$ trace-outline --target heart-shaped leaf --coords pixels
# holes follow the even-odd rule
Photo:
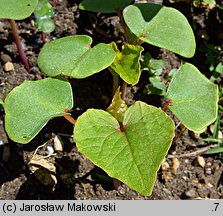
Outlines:
[[[122,47],[122,51],[120,52],[116,44],[114,42],[110,44],[115,52],[116,56],[116,57],[114,61],[111,66],[114,71],[120,75],[123,80],[129,84],[136,84],[139,80],[140,74],[141,76],[140,64],[139,62],[143,48],[140,46],[128,44],[123,45]]]
[[[71,76],[75,78],[84,78],[89,76],[102,70],[111,65],[115,58],[115,54],[113,50],[109,45],[102,43],[96,45],[95,47],[91,48],[92,39],[88,36],[84,35],[78,35],[74,36],[70,36],[58,39],[49,43],[42,49],[38,57],[38,64],[43,72],[50,76],[56,76],[60,74]]]
[[[142,102],[137,102],[124,113],[123,127],[123,131],[121,131],[118,121],[108,113],[102,110],[90,109],[80,116],[77,120],[74,130],[74,139],[77,145],[79,151],[85,155],[98,166],[105,170],[110,176],[118,179],[137,191],[144,195],[148,195],[151,193],[156,177],[157,172],[163,159],[167,153],[174,135],[174,124],[171,118],[166,115],[166,113],[156,107],[150,106]]]
[[[193,32],[185,16],[177,10],[175,9],[151,3],[139,4],[131,5],[125,8],[123,12],[123,16],[125,21],[127,25],[130,29],[139,39],[152,45],[167,49],[185,57],[192,57],[195,52],[195,40]]]
[[[217,116],[218,102],[218,86],[214,84],[201,74],[197,68],[191,64],[185,62],[181,67],[176,74],[172,80],[169,86],[167,94],[167,98],[171,101],[172,105],[168,107],[182,122],[187,128],[195,132],[201,132],[203,129],[216,120]]]
[[[5,125],[6,131],[11,139],[16,142],[21,143],[28,143],[44,126],[49,120],[55,117],[67,115],[66,114],[65,110],[73,108],[73,101],[72,90],[69,82],[63,79],[59,78],[47,78],[42,80],[36,81],[30,81],[26,82],[15,88],[8,94],[5,100]]]
[[[115,12],[122,9],[128,5],[133,1],[131,0],[96,0],[83,0],[79,6],[80,9],[94,12],[109,13]]]
[[[21,20],[26,18],[30,16],[34,10],[38,2],[38,0],[0,0],[0,18],[9,19]]]

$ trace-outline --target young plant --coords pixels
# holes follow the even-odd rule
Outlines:
[[[51,5],[48,1],[49,0],[39,0],[38,4],[34,11],[35,19],[36,19],[36,23],[38,28],[43,34],[42,33],[43,42],[45,42],[45,33],[50,33],[54,31],[55,29],[55,24],[52,18],[54,15],[54,11]]]
[[[150,77],[149,78],[151,85],[149,86],[147,94],[156,94],[164,96],[166,95],[166,86],[164,82],[162,82],[162,78],[161,77],[163,70],[163,69],[167,64],[168,63],[161,59],[153,59],[151,55],[147,52],[144,57],[144,60],[142,65],[142,69],[143,71],[147,71]]]
[[[98,166],[105,170],[110,176],[118,179],[143,195],[150,195],[152,191],[158,169],[167,153],[174,137],[174,121],[163,110],[139,101],[128,108],[124,102],[126,84],[134,85],[138,83],[141,73],[141,58],[144,48],[141,46],[143,42],[167,49],[185,57],[193,57],[195,50],[195,39],[191,28],[186,18],[177,10],[152,3],[131,5],[127,6],[131,1],[124,0],[120,1],[113,0],[109,1],[103,0],[85,0],[81,3],[80,8],[98,12],[107,13],[117,12],[124,29],[126,41],[123,42],[122,50],[119,50],[115,42],[110,44],[100,43],[92,47],[92,38],[85,35],[78,35],[61,38],[51,42],[44,46],[38,57],[38,64],[42,71],[52,77],[37,81],[29,81],[14,89],[7,96],[5,102],[5,128],[10,138],[16,142],[23,143],[29,143],[51,118],[63,116],[74,124],[74,137],[78,150]],[[218,103],[218,87],[201,74],[196,67],[188,63],[183,63],[174,76],[168,87],[166,95],[167,107],[171,110],[187,128],[195,132],[201,132],[210,124],[216,120]],[[71,87],[68,81],[59,77],[60,74],[76,78],[85,78],[99,72],[106,68],[113,73],[115,83],[113,91],[115,93],[111,104],[106,111],[98,109],[90,109],[85,112],[75,121],[69,113],[73,106],[73,97]],[[123,80],[121,94],[117,82],[118,77]],[[29,91],[29,97],[26,96]]]
[[[222,60],[220,60],[221,55],[222,57],[223,52],[219,46],[214,46],[213,44],[209,44],[205,42],[203,47],[199,50],[207,54],[207,58],[205,64],[208,65],[209,69],[212,74],[212,77],[211,75],[210,80],[214,82],[214,81],[222,75],[223,71],[223,64]]]
[[[208,138],[202,139],[207,142],[217,143],[217,145],[218,146],[214,147],[206,152],[206,154],[214,154],[221,153],[221,156],[223,156],[223,142],[222,138],[219,138],[220,126],[221,123],[220,120],[221,113],[219,113],[219,114],[216,121],[214,125],[213,134],[211,138]]]
[[[27,72],[31,71],[30,70],[28,61],[23,49],[22,44],[20,40],[15,20],[21,20],[26,18],[30,16],[34,10],[38,2],[38,0],[18,0],[20,1],[14,0],[0,0],[0,9],[1,7],[0,14],[0,18],[6,19],[10,19],[9,20],[12,30],[14,39],[21,59]]]

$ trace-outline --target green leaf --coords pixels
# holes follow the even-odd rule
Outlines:
[[[162,90],[157,88],[152,85],[149,85],[147,88],[147,94],[149,95],[154,94],[162,96],[165,96],[166,93]]]
[[[155,75],[155,76],[163,74],[162,73],[163,69],[167,64],[167,62],[161,59],[153,59],[151,55],[147,52],[144,57],[143,67],[143,71],[144,70],[148,71],[151,75]]]
[[[50,33],[54,31],[55,29],[55,24],[53,20],[52,19],[46,18],[47,19],[42,19],[36,20],[36,25],[37,23],[38,28],[41,32],[48,33]]]
[[[55,30],[55,25],[53,20],[52,19],[53,14],[54,16],[54,11],[52,6],[51,5],[48,1],[49,0],[39,0],[38,4],[34,11],[34,13],[36,20],[37,25],[39,30],[46,33],[50,33]]]
[[[187,128],[195,132],[200,132],[207,126],[215,121],[217,117],[218,101],[218,87],[201,74],[197,68],[191,64],[185,62],[181,67],[172,80],[169,86],[167,94],[167,98],[171,100],[172,104],[169,108],[182,122]]]
[[[30,16],[34,10],[38,2],[38,0],[0,0],[0,18],[9,19],[21,20],[26,18]]]
[[[165,95],[166,93],[166,85],[162,82],[160,77],[158,76],[153,76],[149,78],[150,81],[154,87],[162,91],[162,95]]]
[[[176,74],[178,71],[178,69],[177,68],[173,68],[173,69],[169,71],[168,76],[168,78],[173,78]]]
[[[116,44],[114,42],[110,44],[114,51],[115,51],[116,57],[114,61],[111,66],[114,71],[120,75],[123,80],[129,84],[134,84],[138,83],[140,75],[141,75],[140,64],[139,62],[143,49],[141,46],[126,44],[122,46],[122,51],[120,52]]]
[[[211,142],[221,144],[222,142],[222,140],[221,139],[211,138],[203,138],[202,140],[207,142]]]
[[[217,119],[214,125],[213,133],[212,138],[217,139],[219,138],[220,124],[220,116],[217,116]]]
[[[36,135],[44,126],[49,120],[55,117],[62,116],[66,114],[64,110],[67,109],[71,109],[73,106],[73,101],[72,90],[69,82],[63,79],[59,78],[47,78],[42,80],[36,81],[30,81],[26,82],[19,86],[13,89],[7,96],[5,100],[5,127],[8,134],[11,139],[16,142],[21,143],[27,143],[36,136]]]
[[[203,0],[203,2],[207,4],[211,4],[214,0]]]
[[[193,32],[185,16],[176,9],[163,6],[156,4],[150,3],[140,4],[131,5],[125,8],[123,12],[123,16],[125,21],[127,25],[130,29],[139,39],[152,45],[167,49],[178,54],[188,58],[193,56],[195,52],[195,40]]]
[[[163,69],[167,64],[164,60],[158,59],[151,59],[150,62],[150,64],[148,65],[151,72],[156,75],[161,75],[163,70]]]
[[[128,107],[127,106],[125,102],[125,101],[122,100],[120,96],[120,87],[119,87],[116,92],[112,100],[112,102],[110,106],[108,107],[106,111],[110,113],[115,119],[117,119],[118,122],[123,122],[124,114],[126,111]]]
[[[143,195],[150,195],[155,181],[157,172],[163,159],[167,153],[172,141],[174,134],[174,124],[171,118],[167,116],[165,112],[155,107],[146,104],[142,102],[137,102],[125,112],[123,123],[124,130],[120,132],[120,127],[118,121],[108,113],[102,110],[89,109],[78,118],[74,130],[74,139],[79,151],[104,170],[112,177],[116,178],[123,182]]]
[[[4,102],[0,97],[0,109],[4,107]]]
[[[223,72],[223,62],[219,62],[217,66],[216,67],[215,71],[221,75]]]
[[[223,151],[223,147],[218,146],[216,147],[215,147],[211,149],[210,149],[204,154],[213,154],[222,153]]]
[[[75,78],[84,78],[92,75],[99,72],[107,67],[111,65],[115,58],[115,54],[112,48],[108,44],[101,43],[92,48],[91,47],[92,40],[91,37],[84,35],[77,35],[75,36],[69,36],[58,39],[51,42],[44,46],[40,53],[38,57],[38,64],[42,71],[50,76],[56,76],[60,74],[71,76]]]
[[[122,9],[128,5],[133,1],[131,0],[96,0],[83,0],[79,6],[80,9],[94,12],[109,13],[115,12]]]

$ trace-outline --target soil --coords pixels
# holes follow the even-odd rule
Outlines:
[[[4,110],[0,111],[0,199],[8,200],[19,199],[123,199],[133,200],[144,199],[172,200],[187,199],[223,199],[223,164],[222,157],[218,154],[211,155],[203,154],[202,150],[214,144],[201,141],[204,137],[212,137],[211,126],[201,135],[194,134],[187,130],[182,135],[171,147],[158,173],[156,182],[151,196],[143,196],[116,180],[109,177],[104,171],[97,167],[85,157],[79,153],[72,138],[73,126],[63,118],[57,118],[49,122],[37,136],[27,145],[18,144],[9,139],[4,129]],[[37,67],[37,57],[43,44],[40,40],[41,34],[35,27],[33,17],[17,22],[21,38],[24,43],[25,49],[31,68],[30,74],[27,73],[19,57],[9,24],[7,20],[0,20],[0,98],[4,99],[13,88],[28,80],[37,80],[45,77]],[[56,29],[52,34],[46,36],[47,41],[69,35],[82,34],[87,34],[93,37],[95,43],[100,40],[107,43],[113,40],[120,42],[123,38],[123,33],[117,17],[113,14],[105,15],[80,11],[77,7],[79,1],[51,1],[56,13],[55,19]],[[197,51],[194,57],[188,60],[198,67],[209,79],[210,73],[206,61],[208,57],[207,52],[203,52],[204,45],[208,43],[222,48],[223,36],[222,24],[223,20],[223,14],[216,6],[212,9],[204,5],[196,8],[188,1],[163,1],[164,5],[174,7],[181,11],[188,19],[194,29],[197,43]],[[107,70],[82,80],[70,79],[75,94],[75,104],[72,116],[76,118],[89,108],[107,109],[111,101],[112,77]],[[147,74],[143,73],[139,83],[135,86],[128,86],[126,96],[127,105],[131,105],[135,100],[140,100],[158,107],[162,106],[163,100],[159,95],[149,95],[144,91],[149,83]],[[146,46],[154,56],[169,62],[163,73],[164,81],[168,72],[180,65],[180,58],[167,50]],[[39,171],[39,176],[28,162],[36,156],[44,157],[45,168]],[[58,135],[62,139],[63,151],[56,151],[49,156],[50,147],[54,147],[55,139]],[[5,62],[12,62],[14,70],[5,71]],[[222,77],[215,82],[221,86]],[[223,60],[223,56],[217,56],[218,61]],[[50,166],[54,170],[53,174],[49,172]],[[180,133],[180,128],[176,128],[176,134]],[[216,4],[223,5],[219,0]],[[174,118],[177,125],[178,121],[172,114]],[[113,37],[108,36],[111,32]]]

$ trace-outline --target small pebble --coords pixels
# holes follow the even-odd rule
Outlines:
[[[163,171],[162,174],[162,179],[166,182],[173,180],[172,179],[172,173],[169,171]]]
[[[190,182],[193,184],[198,184],[199,183],[198,179],[194,179]]]
[[[185,192],[185,195],[189,198],[195,198],[196,196],[196,192],[194,188],[191,189]]]
[[[176,174],[177,171],[180,166],[180,162],[177,158],[173,158],[172,164],[171,167],[171,172],[174,174]]]
[[[119,191],[120,194],[124,195],[125,193],[125,189],[122,187]]]
[[[210,183],[206,184],[211,188],[215,187]]]
[[[6,64],[5,62],[4,69],[6,72],[13,71],[14,71],[14,67],[12,63],[11,62],[7,62]]]
[[[12,62],[12,60],[10,56],[6,54],[1,54],[1,61],[4,63],[8,62]]]
[[[188,178],[187,176],[182,176],[182,177],[185,181],[189,179]]]
[[[35,21],[33,20],[31,20],[31,24],[34,28],[35,24]]]
[[[195,163],[203,168],[205,167],[205,161],[203,157],[202,156],[198,156],[196,159]]]
[[[4,145],[4,144],[3,140],[0,140],[0,146]]]
[[[61,138],[59,137],[61,136],[55,136],[54,141],[54,148],[56,152],[62,152],[63,150],[63,142]]]
[[[54,151],[53,147],[49,146],[45,147],[47,148],[47,153],[49,154],[53,154],[54,152]]]
[[[212,173],[212,172],[211,168],[207,168],[205,171],[205,172],[207,175],[211,175]]]
[[[166,161],[162,163],[161,166],[162,170],[168,170],[170,166],[169,167],[168,161],[167,163]]]
[[[207,162],[206,165],[207,167],[211,167],[212,165],[212,163],[211,162]]]

